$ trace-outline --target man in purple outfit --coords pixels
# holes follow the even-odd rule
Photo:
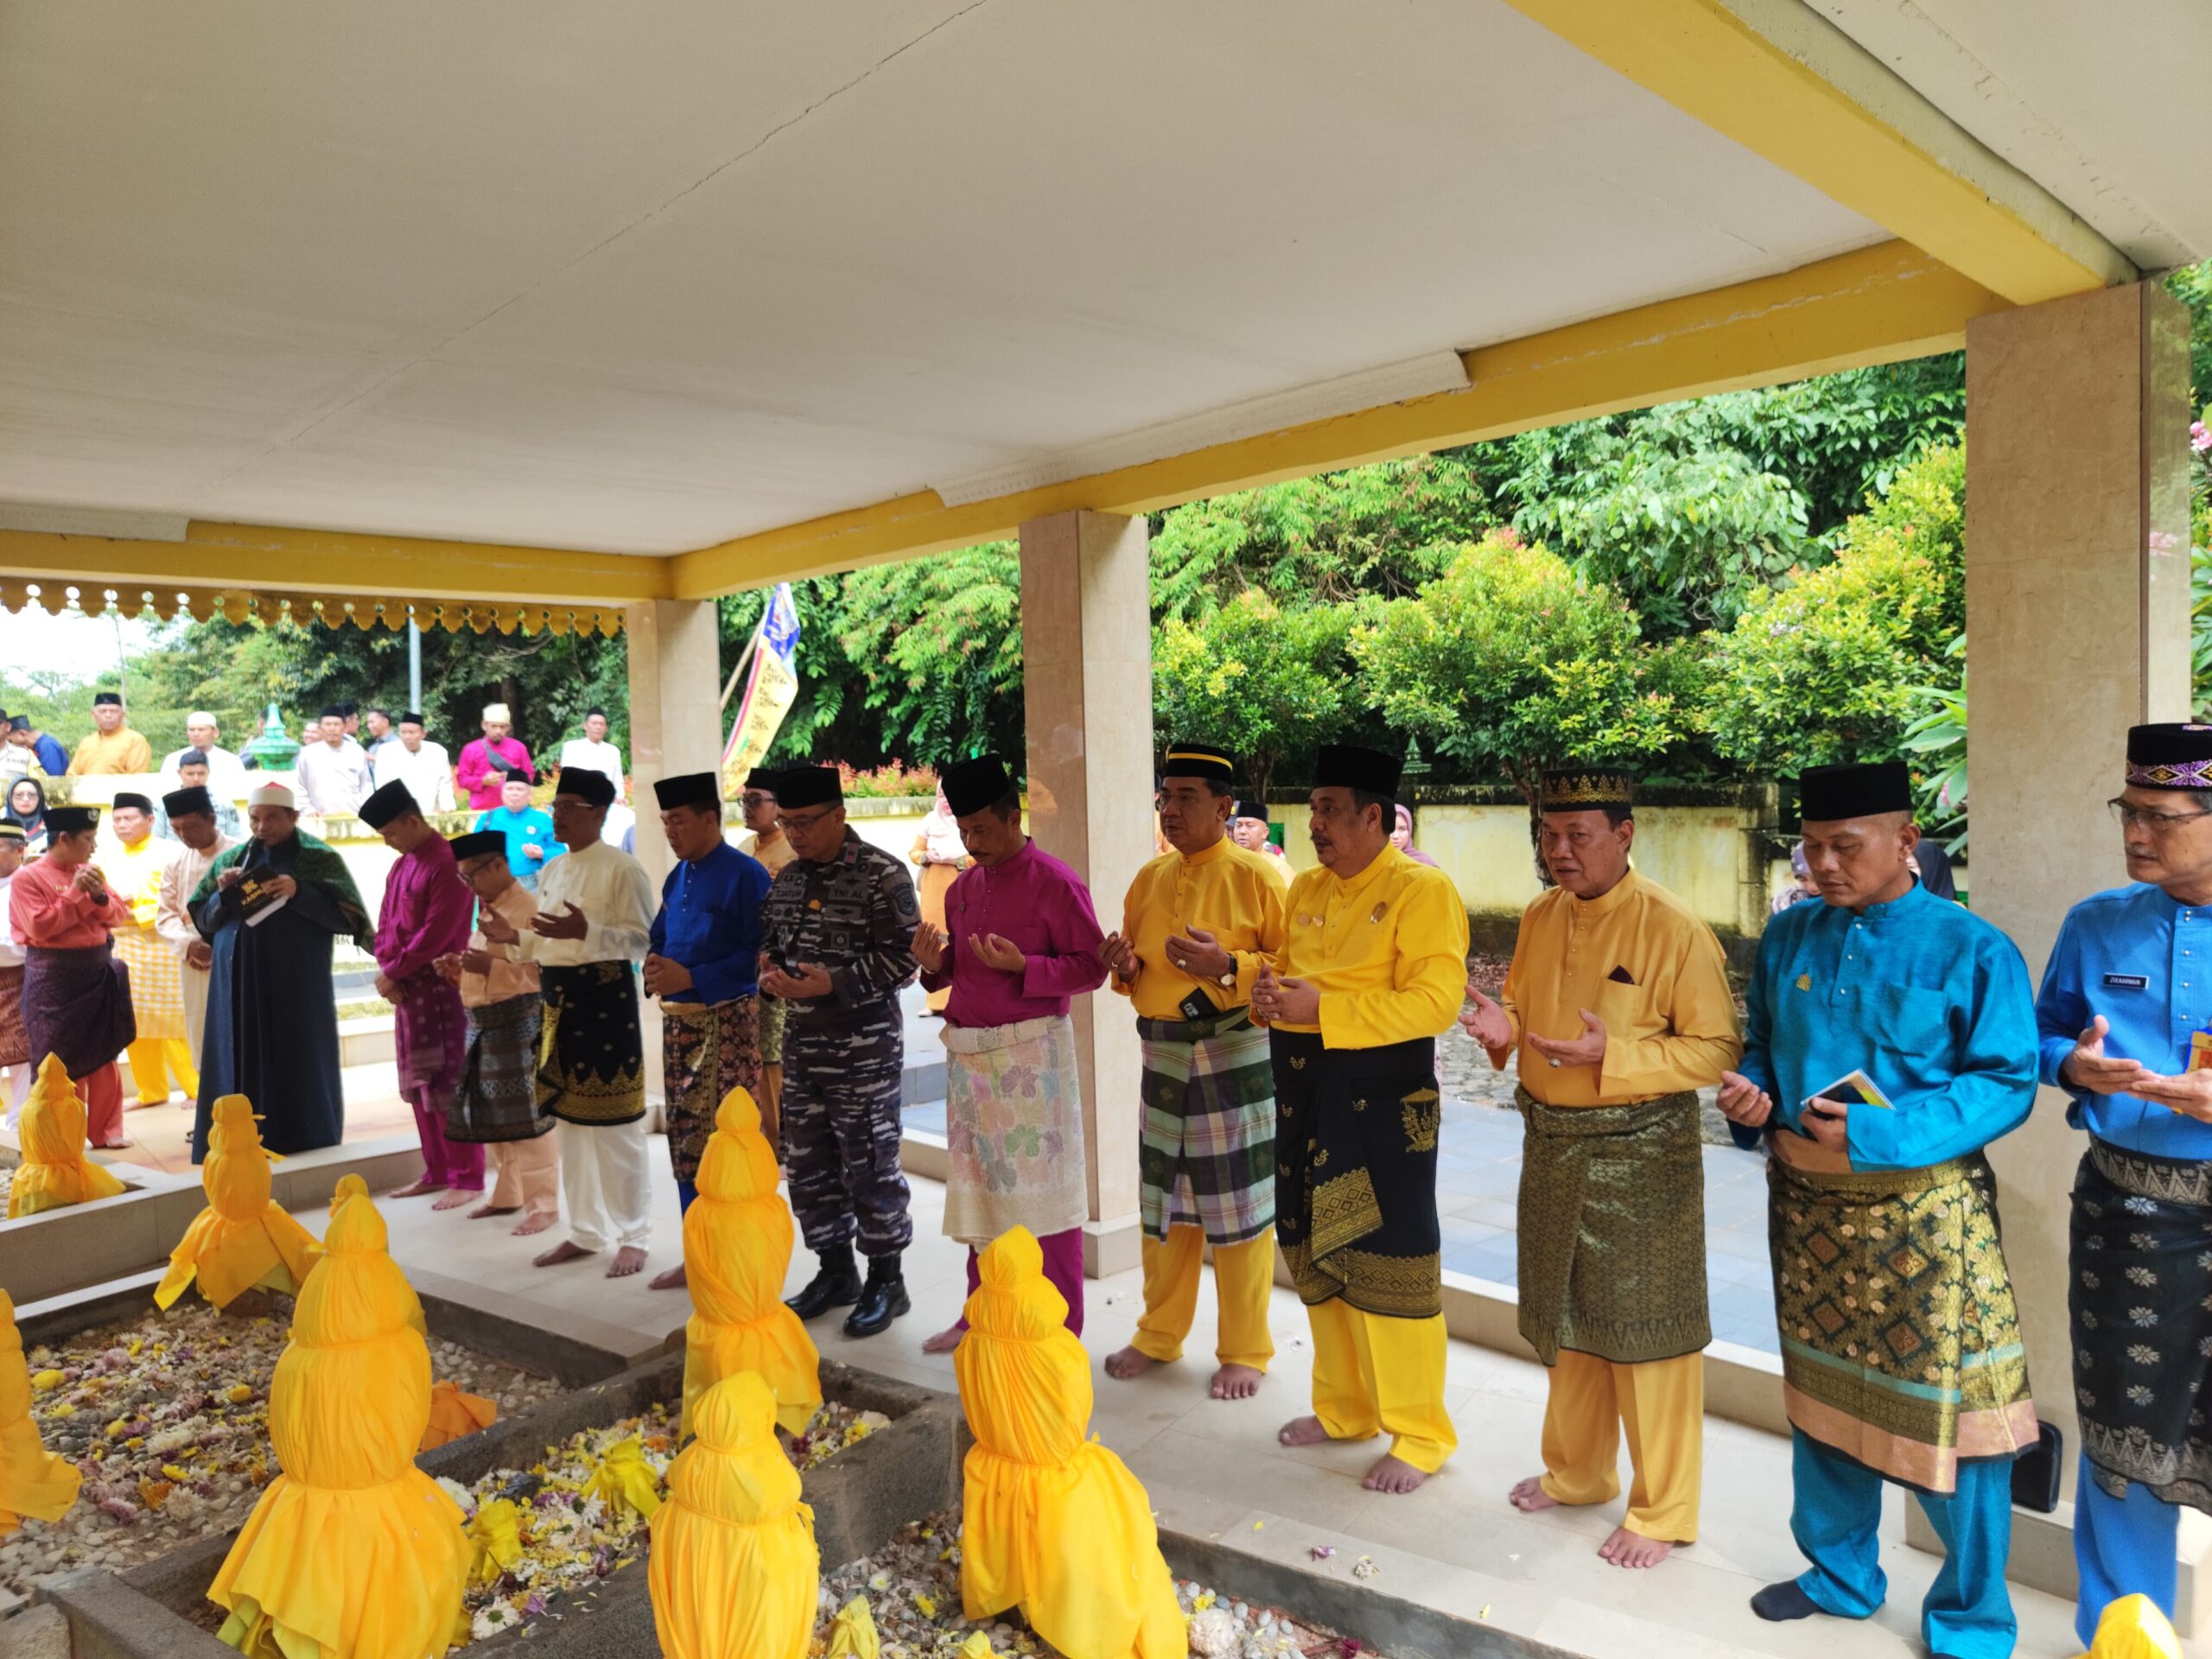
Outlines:
[[[1107,976],[1099,951],[1103,937],[1088,891],[1070,867],[1038,849],[1022,830],[1020,799],[1002,760],[988,755],[954,765],[942,774],[945,797],[973,865],[947,889],[944,930],[923,921],[912,941],[925,988],[950,990],[946,1015],[948,1173],[944,1225],[945,1234],[969,1244],[969,1290],[978,1282],[977,1250],[1017,1224],[1029,1229],[1043,1248],[1046,1274],[1067,1301],[1067,1328],[1079,1336],[1083,1325],[1082,1228],[1089,1211],[1077,1065],[1069,1012],[1072,996],[1095,990]],[[944,1352],[958,1345],[965,1320],[927,1339],[925,1351]]]
[[[374,945],[379,971],[375,988],[394,1007],[398,1082],[417,1122],[425,1169],[418,1181],[392,1195],[402,1198],[442,1192],[434,1209],[459,1208],[483,1192],[485,1154],[481,1143],[448,1141],[443,1128],[466,1057],[467,1020],[458,987],[437,974],[436,960],[467,950],[475,900],[448,842],[425,821],[405,783],[396,780],[375,791],[361,805],[359,815],[401,856],[387,878]]]

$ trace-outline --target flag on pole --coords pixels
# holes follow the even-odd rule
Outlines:
[[[788,582],[774,587],[751,646],[751,665],[723,755],[721,771],[725,799],[735,799],[742,791],[747,776],[760,764],[774,741],[799,689],[793,659],[800,632],[800,621]]]

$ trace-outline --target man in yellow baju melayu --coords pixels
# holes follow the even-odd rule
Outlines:
[[[774,1436],[778,1404],[766,1382],[751,1372],[740,1372],[716,1383],[702,1395],[691,1414],[696,1435],[667,1471],[668,1498],[652,1517],[649,1585],[658,1643],[669,1659],[801,1659],[808,1649],[817,1610],[820,1567],[810,1507],[801,1502],[801,1478]]]
[[[113,951],[128,969],[137,1035],[126,1051],[139,1107],[162,1106],[171,1098],[171,1076],[187,1096],[196,1098],[200,1084],[189,1044],[180,959],[172,944],[157,931],[163,875],[185,855],[181,843],[156,836],[152,800],[141,793],[125,791],[115,795],[107,819],[115,842],[103,844],[96,861],[111,892],[130,907],[130,921],[112,930]]]
[[[1712,931],[1672,893],[1632,870],[1633,779],[1616,768],[1578,767],[1546,772],[1541,784],[1540,851],[1554,883],[1524,912],[1500,1003],[1473,988],[1463,1024],[1499,1068],[1516,1056],[1527,1129],[1518,1203],[1520,1330],[1552,1371],[1541,1447],[1546,1471],[1515,1485],[1510,1500],[1521,1510],[1607,1503],[1618,1494],[1618,1448],[1624,1425],[1636,1476],[1625,1518],[1599,1553],[1621,1567],[1651,1567],[1697,1536],[1701,1470],[1702,1351],[1708,1342],[1699,1090],[1738,1063],[1743,1050],[1723,952]]]
[[[47,1451],[30,1413],[32,1389],[12,1298],[0,1290],[0,1537],[15,1531],[25,1516],[49,1522],[60,1520],[76,1502],[82,1476],[73,1463]]]
[[[777,1159],[764,1134],[757,1103],[740,1086],[725,1096],[700,1161],[695,1200],[683,1216],[683,1259],[695,1312],[688,1325],[680,1437],[693,1433],[698,1401],[719,1382],[743,1372],[759,1376],[775,1396],[777,1421],[787,1433],[801,1433],[822,1404],[817,1350],[797,1315],[780,1299],[794,1244],[795,1224],[790,1206],[779,1192]]]
[[[1311,838],[1321,867],[1298,876],[1286,899],[1286,945],[1253,990],[1253,1011],[1269,1024],[1278,1119],[1277,1232],[1296,1286],[1307,1307],[1314,1342],[1313,1414],[1285,1424],[1278,1438],[1291,1446],[1390,1434],[1391,1446],[1364,1478],[1370,1491],[1411,1492],[1446,1461],[1458,1440],[1442,1402],[1447,1339],[1440,1304],[1440,1240],[1434,1185],[1441,1104],[1436,1080],[1435,1038],[1450,1027],[1461,1003],[1470,931],[1464,905],[1448,877],[1390,846],[1402,762],[1363,747],[1326,745],[1319,752],[1311,795]]]
[[[1065,1329],[1066,1301],[1043,1274],[1042,1249],[1029,1230],[1017,1226],[986,1247],[978,1259],[980,1283],[964,1308],[969,1328],[954,1359],[963,1410],[976,1441],[965,1458],[961,1577],[964,1616],[977,1623],[1018,1605],[1036,1633],[1069,1659],[1186,1659],[1185,1626],[1143,1487],[1111,1451],[1088,1438],[1093,1398],[1089,1360],[1080,1341]]]
[[[321,1251],[317,1241],[273,1199],[270,1161],[257,1129],[251,1103],[244,1096],[230,1095],[215,1101],[202,1179],[209,1205],[196,1217],[170,1257],[170,1265],[154,1294],[157,1306],[167,1310],[196,1278],[203,1297],[220,1309],[249,1289],[262,1288],[296,1296]]]
[[[153,754],[147,739],[129,726],[122,696],[113,691],[102,691],[95,695],[92,711],[97,730],[80,740],[67,769],[68,775],[143,775],[155,771]]]

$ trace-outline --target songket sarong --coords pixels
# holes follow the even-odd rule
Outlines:
[[[137,1034],[135,1040],[186,1040],[188,1031],[181,976],[181,966],[174,949],[151,926],[127,925],[112,930],[113,952],[128,971]]]
[[[22,993],[25,970],[21,964],[0,967],[0,1066],[10,1066],[26,1064],[29,1058],[29,1042],[22,1011]]]
[[[663,1001],[663,1052],[668,1147],[676,1179],[693,1184],[723,1098],[735,1087],[758,1093],[760,1071],[757,1022],[758,996],[747,995],[717,1004]]]
[[[1780,1154],[1769,1159],[1770,1236],[1789,1419],[1799,1431],[1885,1476],[1938,1495],[1955,1491],[1959,1459],[2010,1457],[2038,1440],[2016,1305],[1999,1240],[1993,1174],[1980,1153],[1921,1170],[1820,1173],[1793,1168]]]
[[[1691,1091],[1617,1107],[1553,1108],[1538,1102],[1523,1087],[1516,1093],[1527,1128],[1518,1200],[1518,1329],[1548,1366],[1562,1347],[1624,1365],[1664,1360],[1701,1351],[1710,1341],[1704,1241],[1703,1175],[1697,1096]]]
[[[137,1038],[128,972],[107,944],[67,949],[27,946],[21,1007],[29,1046],[29,1063],[35,1067],[49,1053],[58,1054],[73,1081],[80,1081],[113,1060]]]
[[[401,995],[393,1005],[398,1083],[404,1096],[428,1103],[434,1110],[442,1111],[457,1085],[466,1055],[468,1025],[458,988],[430,970],[399,986]]]
[[[1145,1235],[1163,1241],[1173,1226],[1198,1226],[1211,1245],[1228,1245],[1257,1237],[1274,1224],[1275,1104],[1268,1031],[1252,1025],[1248,1009],[1236,1008],[1213,1019],[1196,1020],[1137,1020],[1142,1064],[1140,1161],[1141,1221]]]
[[[641,1028],[634,973],[628,961],[603,961],[569,966],[542,966],[543,1020],[537,1070],[537,1109],[563,1121],[588,1126],[622,1124],[642,1119],[645,1112]]]
[[[1077,1066],[1071,1020],[1062,1015],[1041,1017],[1001,1027],[946,1027],[948,1173],[944,1223],[944,1235],[980,1249],[1017,1225],[1041,1237],[1082,1226],[1088,1215],[1088,1198]]]
[[[757,999],[756,1019],[760,1063],[764,1065],[779,1066],[782,1065],[785,1005],[781,1000],[763,995]]]
[[[2101,1488],[2119,1497],[2131,1481],[2165,1503],[2212,1511],[2212,1434],[2204,1416],[2208,1380],[2212,1380],[2212,1165],[2129,1152],[2094,1139],[2079,1167],[2073,1192],[2069,1297],[2082,1443]]]
[[[1440,1112],[1433,1039],[1361,1049],[1325,1049],[1320,1034],[1274,1031],[1270,1045],[1278,1109],[1276,1232],[1301,1299],[1311,1306],[1340,1296],[1354,1308],[1381,1316],[1423,1319],[1440,1313],[1440,1235],[1434,1194]]]
[[[555,1120],[538,1112],[536,1078],[542,1023],[542,1001],[537,992],[529,992],[467,1011],[467,1039],[458,1083],[447,1114],[445,1132],[448,1140],[467,1142],[506,1142],[534,1138],[552,1130]]]

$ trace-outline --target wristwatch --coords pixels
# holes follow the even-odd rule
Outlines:
[[[1236,975],[1233,964],[1230,969],[1218,976],[1217,981],[1217,984],[1225,988],[1233,988],[1236,982]]]

